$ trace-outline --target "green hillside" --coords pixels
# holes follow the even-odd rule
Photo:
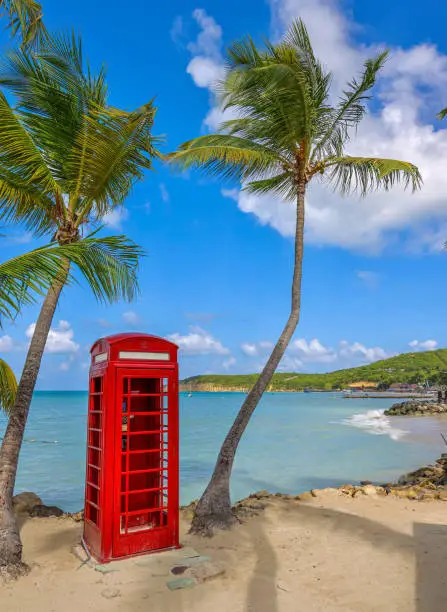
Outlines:
[[[422,383],[427,380],[432,384],[447,381],[447,349],[439,349],[432,351],[407,353],[372,363],[368,365],[326,373],[309,374],[301,373],[278,373],[274,375],[271,390],[300,390],[307,388],[326,390],[342,388],[348,384],[360,381],[369,381],[379,383],[385,387],[393,383]],[[180,382],[192,389],[208,385],[214,385],[229,388],[248,388],[252,386],[257,378],[257,373],[247,375],[206,375],[190,377]]]

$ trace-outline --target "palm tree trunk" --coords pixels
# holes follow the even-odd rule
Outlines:
[[[63,276],[56,280],[46,296],[41,309],[27,355],[20,382],[18,386],[15,403],[10,416],[0,451],[0,575],[7,577],[14,577],[26,571],[26,567],[22,560],[22,545],[18,528],[12,508],[12,500],[19,456],[31,401],[39,371],[46,342],[60,294],[68,275],[69,265],[68,263]]]
[[[211,536],[215,528],[228,529],[236,520],[231,510],[230,487],[230,480],[233,463],[239,443],[253,413],[272,378],[286,350],[298,324],[300,314],[304,227],[306,182],[302,181],[299,187],[297,202],[294,269],[292,287],[291,311],[285,327],[265,366],[255,384],[249,393],[221,447],[211,479],[196,508],[192,522],[190,532],[199,534]]]

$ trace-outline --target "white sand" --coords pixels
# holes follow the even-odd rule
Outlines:
[[[103,575],[87,566],[80,567],[80,562],[69,550],[79,541],[81,526],[68,519],[28,519],[22,529],[26,561],[33,566],[31,573],[17,582],[0,587],[0,610],[6,612],[80,612],[85,610],[135,612],[243,612],[444,612],[447,608],[447,502],[417,502],[381,497],[350,498],[330,494],[309,502],[287,501],[276,498],[263,513],[228,533],[223,533],[210,540],[183,535],[182,542],[226,565],[226,575],[186,590],[171,592],[165,586],[170,568],[179,556],[178,550],[111,564],[119,570]]]

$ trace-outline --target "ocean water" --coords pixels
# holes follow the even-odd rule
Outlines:
[[[232,478],[232,496],[234,501],[260,489],[296,494],[304,490],[334,486],[366,479],[382,482],[393,480],[403,473],[435,459],[446,449],[439,432],[447,432],[447,421],[440,418],[422,418],[384,417],[383,412],[394,400],[376,399],[343,399],[339,393],[266,393],[256,410],[239,447]],[[34,395],[21,456],[15,492],[30,490],[39,494],[46,504],[59,506],[68,511],[76,511],[83,507],[87,392],[38,392]],[[219,447],[245,396],[240,393],[195,393],[190,397],[180,394],[180,462],[181,502],[187,503],[200,495],[212,471]],[[4,431],[6,420],[0,416],[0,438]]]

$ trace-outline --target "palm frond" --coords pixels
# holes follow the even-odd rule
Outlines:
[[[250,193],[261,195],[265,195],[271,193],[281,196],[285,200],[296,200],[297,194],[297,189],[295,184],[291,177],[290,172],[285,172],[271,177],[267,177],[262,179],[251,181],[244,186],[244,190]]]
[[[218,175],[228,180],[246,180],[252,178],[261,177],[264,173],[269,171],[273,172],[280,167],[281,162],[286,164],[286,160],[282,160],[275,152],[262,145],[241,137],[224,134],[217,134],[197,138],[182,145],[178,151],[169,155],[168,160],[171,164],[182,169],[193,167],[200,167],[212,176]]]
[[[313,152],[312,159],[317,160],[324,156],[340,155],[344,144],[349,137],[349,129],[357,127],[367,111],[366,102],[371,98],[369,92],[375,83],[378,72],[382,69],[388,56],[388,51],[384,51],[373,58],[366,60],[364,64],[364,70],[360,80],[353,78],[348,84],[340,99],[339,103],[329,114],[325,115],[323,124],[319,126],[320,135],[317,137]]]
[[[77,267],[87,282],[89,287],[98,300],[104,302],[113,302],[123,299],[131,302],[139,292],[137,276],[139,258],[144,255],[144,251],[131,240],[122,235],[104,237],[87,237],[78,242],[61,246],[61,253]]]
[[[414,192],[422,187],[422,178],[417,167],[409,162],[383,158],[367,158],[346,156],[332,159],[326,162],[325,169],[329,169],[329,179],[340,192],[344,195],[357,191],[362,195],[379,188],[389,189],[400,182],[406,188],[411,186]]]
[[[0,410],[3,410],[8,416],[10,413],[14,406],[17,389],[17,381],[13,371],[7,363],[2,359],[0,359]]]
[[[82,216],[91,210],[95,210],[95,217],[100,218],[109,211],[111,207],[121,204],[128,195],[136,181],[143,179],[144,171],[152,168],[153,159],[161,156],[155,146],[160,141],[151,134],[156,110],[151,101],[133,112],[125,112],[110,108],[92,109],[73,144],[73,148],[67,164],[67,172],[77,179],[74,193],[80,196],[79,208]]]
[[[41,4],[35,0],[0,0],[0,10],[4,10],[8,14],[9,23],[8,25],[11,30],[13,36],[20,35],[23,47],[37,46],[45,39],[47,32],[42,20],[43,15]]]
[[[65,247],[59,247],[56,243],[27,252],[0,264],[0,327],[4,318],[13,320],[23,306],[34,303],[37,297],[45,294],[57,278],[63,274],[63,269],[67,256]]]
[[[447,107],[446,107],[438,113],[437,118],[441,120],[445,118],[447,114]]]

